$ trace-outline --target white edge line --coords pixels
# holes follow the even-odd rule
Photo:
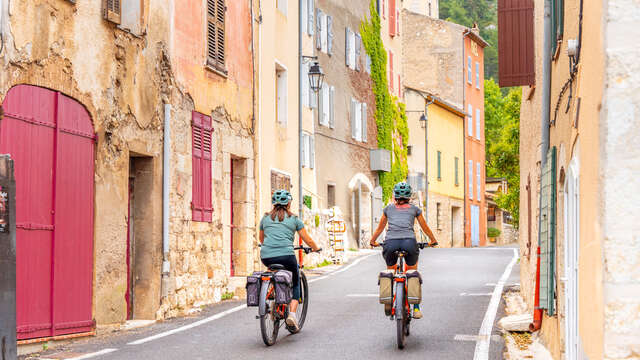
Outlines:
[[[184,331],[207,323],[221,318],[234,312],[247,308],[246,304],[244,304],[227,310],[209,317],[184,326],[161,333],[145,338],[128,343],[128,345],[138,345]],[[357,259],[352,263],[343,268],[323,276],[310,280],[309,284],[319,280],[325,279],[330,276],[343,272],[356,265],[363,260],[369,257],[377,254],[378,253],[368,254]],[[115,352],[115,349],[111,350]]]
[[[98,356],[110,353],[118,350],[114,348],[108,348],[97,352],[86,354],[81,356],[68,359],[69,360],[80,360],[87,359]]]
[[[347,297],[379,297],[379,294],[348,294]]]
[[[193,328],[207,323],[216,320],[234,312],[241,310],[246,308],[248,306],[245,304],[227,310],[204,319],[195,322],[184,326],[161,333],[145,338],[141,339],[128,343],[128,345],[137,345],[141,344],[161,338]]]
[[[492,295],[491,299],[481,326],[479,332],[474,354],[474,360],[487,360],[488,358],[490,342],[490,337],[500,301],[500,298],[502,294],[503,288],[508,278],[511,273],[512,269],[518,258],[518,252],[514,247],[513,252],[513,258],[506,268],[495,288]]]

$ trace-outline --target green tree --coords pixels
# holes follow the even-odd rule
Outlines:
[[[499,194],[496,200],[498,206],[510,212],[514,220],[514,225],[517,226],[519,222],[519,199],[520,183],[519,160],[519,140],[521,88],[510,88],[505,96],[499,87],[493,79],[485,80],[485,128],[486,150],[486,174],[490,177],[504,177],[508,180],[509,189],[507,193]]]
[[[491,78],[498,79],[497,43],[497,11],[496,0],[441,0],[439,12],[440,18],[452,22],[469,27],[472,27],[474,23],[478,24],[480,30],[480,34],[490,45],[484,49],[485,78]]]

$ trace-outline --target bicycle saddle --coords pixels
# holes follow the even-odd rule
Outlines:
[[[269,266],[268,269],[274,271],[278,270],[282,270],[286,268],[283,265],[279,264],[273,264]]]

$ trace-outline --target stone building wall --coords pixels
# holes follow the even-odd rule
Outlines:
[[[460,199],[432,192],[429,192],[427,222],[438,242],[440,247],[464,247],[463,207],[464,203],[463,199]],[[438,216],[438,203],[440,206],[440,216]],[[416,234],[420,233],[417,229]]]

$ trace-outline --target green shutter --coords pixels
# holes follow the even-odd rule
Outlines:
[[[459,158],[457,157],[456,156],[454,160],[455,168],[455,184],[456,186],[459,185],[458,168],[459,164],[458,166]]]
[[[564,0],[551,0],[551,53],[553,57],[557,49],[558,40],[562,39],[563,33],[564,11]]]
[[[441,180],[441,151],[437,151],[437,176],[438,180]]]
[[[548,309],[546,310],[551,317],[555,312],[555,254],[556,244],[555,240],[556,234],[556,148],[554,147],[547,152],[547,161],[542,171],[542,188],[541,199],[539,241],[541,256],[540,279],[540,308]]]

